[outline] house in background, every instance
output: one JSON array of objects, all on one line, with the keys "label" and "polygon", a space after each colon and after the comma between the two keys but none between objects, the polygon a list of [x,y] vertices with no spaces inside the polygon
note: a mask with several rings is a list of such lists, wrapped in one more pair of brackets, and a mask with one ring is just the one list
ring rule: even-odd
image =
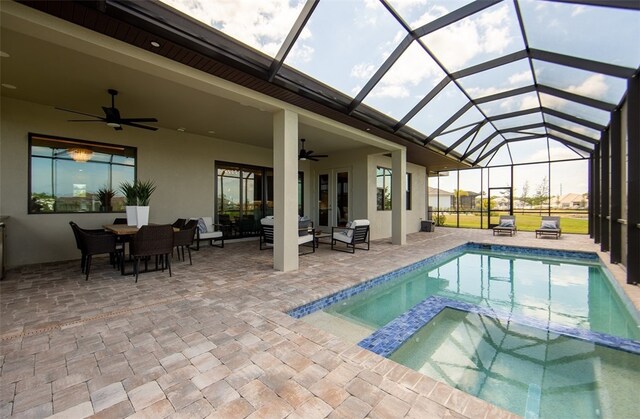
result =
[{"label": "house in background", "polygon": [[556,208],[563,209],[584,209],[588,208],[588,195],[586,194],[569,193],[564,195],[558,200],[554,202]]}]

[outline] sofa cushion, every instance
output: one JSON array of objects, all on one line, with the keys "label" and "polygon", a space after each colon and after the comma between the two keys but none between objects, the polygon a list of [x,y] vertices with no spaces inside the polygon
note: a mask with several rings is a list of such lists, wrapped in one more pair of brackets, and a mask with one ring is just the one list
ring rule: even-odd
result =
[{"label": "sofa cushion", "polygon": [[308,229],[311,227],[312,223],[310,220],[300,220],[298,224],[298,233],[300,237],[302,237],[308,235],[309,233]]},{"label": "sofa cushion", "polygon": [[541,229],[557,229],[557,226],[556,221],[552,220],[544,220],[541,225]]}]

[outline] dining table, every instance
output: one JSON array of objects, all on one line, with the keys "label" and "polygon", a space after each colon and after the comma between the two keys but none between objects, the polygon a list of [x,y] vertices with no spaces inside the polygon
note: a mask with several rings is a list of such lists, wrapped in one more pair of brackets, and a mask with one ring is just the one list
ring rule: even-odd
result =
[{"label": "dining table", "polygon": [[[120,224],[106,224],[102,226],[105,230],[115,234],[116,235],[123,238],[122,242],[123,244],[123,250],[122,252],[123,256],[121,264],[121,274],[124,275],[133,274],[131,273],[125,273],[125,265],[124,254],[125,256],[124,246],[126,242],[130,243],[131,237],[135,235],[139,231],[138,227],[134,225]],[[173,227],[173,231],[176,232],[180,231],[180,228]],[[126,241],[125,237],[128,239]]]}]

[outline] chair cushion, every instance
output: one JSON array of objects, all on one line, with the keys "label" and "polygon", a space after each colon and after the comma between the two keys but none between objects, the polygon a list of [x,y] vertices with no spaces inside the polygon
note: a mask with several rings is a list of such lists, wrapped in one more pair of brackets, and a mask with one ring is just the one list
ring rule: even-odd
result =
[{"label": "chair cushion", "polygon": [[221,231],[212,231],[210,232],[200,233],[199,235],[200,239],[211,239],[222,238],[223,236],[223,232]]},{"label": "chair cushion", "polygon": [[342,232],[334,232],[332,238],[335,240],[345,243],[350,243],[353,241],[352,240],[351,236],[346,235],[344,231],[340,231]]},{"label": "chair cushion", "polygon": [[552,220],[544,220],[541,225],[541,229],[557,229],[557,226],[556,221]]},{"label": "chair cushion", "polygon": [[306,235],[298,237],[298,245],[313,241],[314,240],[314,236],[310,234],[306,234]]},{"label": "chair cushion", "polygon": [[260,221],[262,225],[266,225],[273,226],[274,224],[274,217],[272,216],[269,216],[262,218]]}]

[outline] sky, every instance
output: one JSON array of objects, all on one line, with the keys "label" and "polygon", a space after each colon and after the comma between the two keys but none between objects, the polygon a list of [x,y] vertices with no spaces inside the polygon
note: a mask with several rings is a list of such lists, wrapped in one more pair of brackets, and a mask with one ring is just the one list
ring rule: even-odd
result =
[{"label": "sky", "polygon": [[[399,121],[449,73],[525,49],[525,43],[513,1],[504,1],[422,37],[421,41],[425,48],[414,40],[362,102]],[[292,67],[354,98],[380,66],[409,33],[378,0],[321,0],[285,61],[285,65]],[[632,68],[640,67],[640,12],[536,0],[519,0],[529,47]],[[406,124],[428,137],[471,99],[475,100],[504,91],[533,85],[535,81],[568,92],[616,104],[622,99],[626,88],[626,80],[536,60],[524,59],[459,79],[459,86],[451,82]],[[167,4],[270,56],[275,56],[304,5],[302,0],[161,0]],[[609,122],[609,113],[544,93],[530,93],[483,103],[469,110],[450,126],[448,130],[479,122],[489,116],[544,106],[605,125]],[[389,4],[413,30],[470,3],[464,0],[389,0]],[[511,143],[514,147],[502,147],[495,156],[479,163],[502,164],[519,163],[549,158],[545,139]],[[531,115],[485,125],[476,138],[470,138],[459,146],[462,155],[472,141],[474,146],[498,129],[543,122],[541,114]],[[577,132],[598,140],[599,132],[560,118],[546,116],[545,121]],[[553,139],[551,159],[580,158],[578,154]],[[446,147],[454,143],[466,129],[434,138],[436,142]],[[505,139],[499,135],[490,144],[486,152]],[[508,135],[509,140],[528,134],[515,132]],[[545,133],[543,128],[526,133]],[[471,157],[476,158],[482,155],[479,150]]]}]

